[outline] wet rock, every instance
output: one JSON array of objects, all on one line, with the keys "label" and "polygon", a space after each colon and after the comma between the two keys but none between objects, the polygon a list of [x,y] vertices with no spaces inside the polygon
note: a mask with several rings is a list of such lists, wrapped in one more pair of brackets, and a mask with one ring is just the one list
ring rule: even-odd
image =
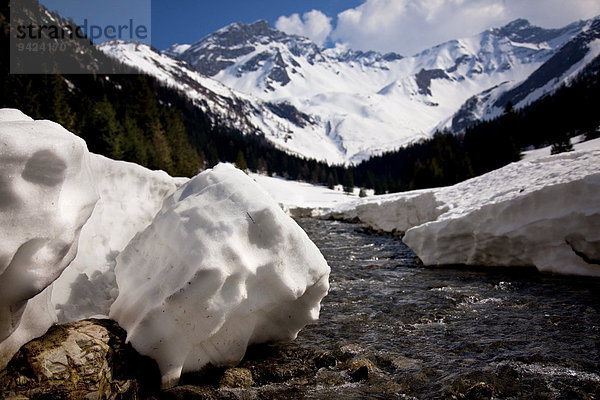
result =
[{"label": "wet rock", "polygon": [[328,370],[323,368],[317,372],[316,379],[317,384],[323,386],[339,386],[348,383],[344,376],[340,371],[336,371]]},{"label": "wet rock", "polygon": [[493,394],[494,392],[492,387],[488,383],[484,382],[479,382],[474,385],[468,389],[463,398],[466,400],[488,400],[493,398]]},{"label": "wet rock", "polygon": [[236,368],[211,367],[192,374],[185,374],[182,378],[181,385],[161,392],[160,400],[199,399],[237,399],[283,399],[288,400],[310,398],[347,398],[353,393],[359,393],[366,398],[399,398],[398,394],[402,392],[403,386],[395,382],[395,378],[388,370],[396,371],[395,367],[388,361],[389,368],[380,364],[378,355],[355,344],[340,344],[336,350],[330,351],[308,348],[292,343],[272,345],[256,345],[249,348],[244,358]]},{"label": "wet rock", "polygon": [[318,353],[314,358],[314,362],[316,367],[318,368],[322,368],[335,367],[337,364],[337,359],[331,354],[327,352],[322,352],[324,353]]},{"label": "wet rock", "polygon": [[355,370],[363,367],[367,368],[368,371],[372,371],[376,368],[372,361],[366,358],[360,357],[350,360],[346,365],[349,370]]},{"label": "wet rock", "polygon": [[347,367],[349,374],[353,381],[357,382],[360,381],[368,380],[371,372],[375,369],[374,364],[369,360],[365,358],[356,358],[351,360],[347,363]]},{"label": "wet rock", "polygon": [[362,347],[357,344],[346,344],[341,346],[333,352],[333,356],[339,360],[344,362],[356,356],[364,351]]},{"label": "wet rock", "polygon": [[361,381],[368,380],[369,376],[369,371],[367,367],[363,366],[349,373],[352,380],[356,382]]},{"label": "wet rock", "polygon": [[264,384],[285,382],[295,378],[301,378],[310,375],[312,368],[300,360],[288,360],[283,362],[266,362],[249,366],[249,368],[257,378],[257,381]]},{"label": "wet rock", "polygon": [[217,392],[212,388],[204,386],[186,385],[177,386],[164,391],[161,393],[160,400],[214,400],[219,399]]},{"label": "wet rock", "polygon": [[390,373],[396,373],[400,371],[412,371],[417,370],[422,366],[422,361],[418,359],[414,359],[406,357],[400,356],[391,355],[386,352],[379,352],[374,355],[373,360],[375,364],[378,368],[382,369]]},{"label": "wet rock", "polygon": [[230,368],[225,371],[223,376],[220,381],[220,387],[239,388],[248,388],[254,385],[254,382],[251,371],[245,368]]},{"label": "wet rock", "polygon": [[52,327],[45,335],[24,345],[0,374],[0,398],[19,398],[42,399],[53,398],[76,399],[84,398],[93,399],[133,399],[146,398],[159,390],[160,376],[157,365],[153,360],[139,355],[129,344],[125,344],[126,334],[113,320],[86,320]]}]

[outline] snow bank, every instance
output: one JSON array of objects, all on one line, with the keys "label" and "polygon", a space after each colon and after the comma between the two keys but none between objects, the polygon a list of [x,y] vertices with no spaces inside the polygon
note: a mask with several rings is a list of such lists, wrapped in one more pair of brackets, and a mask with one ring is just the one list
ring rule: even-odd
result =
[{"label": "snow bank", "polygon": [[430,191],[425,191],[421,192],[417,192],[392,200],[376,200],[372,202],[364,204],[360,204],[356,206],[356,217],[364,224],[375,230],[403,234],[410,228],[421,224],[425,222],[434,220],[448,208],[443,208],[443,204],[436,199],[434,193]]},{"label": "snow bank", "polygon": [[449,205],[450,210],[435,221],[415,227],[407,231],[404,242],[412,248],[426,265],[464,264],[468,265],[535,266],[541,271],[568,274],[600,276],[600,229],[600,150],[588,152],[577,152],[542,158],[512,164],[502,169],[437,193],[437,198]]},{"label": "snow bank", "polygon": [[[306,217],[317,217],[328,211],[333,207],[338,207],[343,204],[354,202],[358,197],[360,189],[355,187],[354,193],[350,194],[344,192],[342,186],[338,185],[332,190],[324,186],[315,185],[308,183],[289,180],[279,177],[274,177],[254,173],[250,173],[249,176],[278,203],[283,210],[289,215],[295,218]],[[367,194],[373,196],[373,190],[368,190]]]},{"label": "snow bank", "polygon": [[191,180],[172,178],[162,171],[150,171],[134,164],[115,161],[89,153],[84,142],[58,125],[48,121],[34,121],[17,110],[0,110],[0,223],[0,370],[24,343],[45,333],[52,324],[111,314],[129,330],[129,337],[138,350],[157,358],[169,383],[176,382],[181,370],[194,370],[207,362],[226,363],[240,360],[248,343],[294,338],[303,325],[318,318],[320,300],[327,293],[329,268],[318,250],[301,229],[247,176],[231,167],[222,165]]},{"label": "snow bank", "polygon": [[339,218],[358,218],[366,227],[389,232],[406,232],[404,242],[411,247],[426,265],[461,264],[483,266],[535,266],[541,271],[568,274],[600,276],[600,179],[600,141],[593,143],[582,143],[579,151],[552,156],[537,155],[481,176],[450,187],[376,197],[340,207],[327,215]]},{"label": "snow bank", "polygon": [[[6,362],[5,355],[17,350],[19,346],[36,336],[45,332],[55,318],[49,310],[48,293],[39,294],[56,279],[76,256],[81,229],[89,218],[99,197],[97,193],[90,167],[90,160],[85,142],[51,121],[33,121],[16,110],[0,110],[0,164],[2,168],[0,179],[0,225],[3,233],[0,245],[0,367]],[[32,304],[28,304],[28,300],[37,295],[41,296]],[[32,307],[38,311],[25,310]]]},{"label": "snow bank", "polygon": [[184,185],[165,201],[163,207],[149,227],[134,238],[117,259],[116,274],[120,295],[112,306],[110,315],[127,330],[129,339],[138,351],[157,360],[162,372],[164,385],[175,384],[182,372],[197,370],[208,363],[227,364],[238,362],[243,356],[247,345],[252,343],[293,339],[302,327],[318,318],[321,300],[327,292],[329,268],[321,253],[300,228],[245,174],[228,165],[221,165],[202,173]]}]

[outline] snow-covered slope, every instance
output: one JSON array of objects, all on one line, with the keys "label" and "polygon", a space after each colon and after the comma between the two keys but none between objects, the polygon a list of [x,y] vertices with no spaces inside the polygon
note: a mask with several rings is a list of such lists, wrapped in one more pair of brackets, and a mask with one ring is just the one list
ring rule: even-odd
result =
[{"label": "snow-covered slope", "polygon": [[520,108],[532,103],[541,97],[556,90],[563,85],[568,84],[579,74],[585,71],[596,73],[600,68],[600,18],[596,18],[584,23],[578,34],[561,47],[543,64],[522,81],[504,82],[475,95],[468,99],[454,115],[442,125],[451,127],[453,131],[458,132],[470,125],[482,119],[489,119],[499,115],[504,111],[506,104],[510,101],[515,108]]},{"label": "snow-covered slope", "polygon": [[185,63],[174,59],[167,55],[159,53],[147,45],[132,42],[110,41],[97,46],[100,50],[128,65],[157,78],[166,85],[178,89],[204,111],[212,119],[212,123],[236,129],[246,134],[264,134],[275,146],[290,153],[341,164],[344,160],[336,144],[323,135],[326,129],[325,124],[316,117],[301,112],[291,105],[284,102],[273,103],[235,90],[194,70]]},{"label": "snow-covered slope", "polygon": [[[187,62],[197,70],[218,80],[229,87],[271,102],[289,104],[318,121],[322,140],[336,146],[337,152],[329,160],[359,161],[375,153],[396,148],[429,135],[437,128],[448,124],[452,117],[469,98],[497,86],[512,88],[549,60],[559,49],[589,25],[584,22],[574,23],[562,29],[548,30],[532,26],[527,21],[518,20],[498,29],[491,29],[472,37],[447,42],[410,57],[403,57],[392,53],[383,55],[375,52],[356,52],[340,47],[327,49],[319,47],[306,38],[285,34],[273,29],[263,20],[249,25],[239,23],[228,26],[190,45],[178,45],[164,52]],[[303,132],[290,132],[290,141]],[[300,152],[310,155],[308,150]]]},{"label": "snow-covered slope", "polygon": [[524,160],[450,187],[381,196],[335,207],[328,215],[340,218],[359,218],[366,226],[391,232],[406,232],[403,241],[413,249],[426,265],[464,264],[482,266],[534,266],[542,271],[569,274],[600,276],[600,201],[600,139],[575,145],[576,151],[552,156],[544,155],[539,149]]},{"label": "snow-covered slope", "polygon": [[[293,153],[334,163],[358,162],[381,152],[395,149],[430,135],[437,129],[447,127],[459,131],[476,119],[490,118],[499,114],[510,99],[519,106],[532,101],[570,79],[592,61],[600,48],[594,40],[597,20],[576,22],[561,29],[544,29],[533,26],[524,20],[517,20],[501,28],[488,30],[472,37],[449,41],[410,57],[403,57],[395,53],[357,52],[342,47],[322,48],[305,38],[276,31],[264,21],[247,24],[238,23],[225,27],[193,44],[175,45],[160,54],[149,47],[131,43],[111,42],[99,46],[102,51],[183,91],[207,112],[216,116],[214,120],[237,128],[246,133],[262,133],[280,148]],[[572,49],[581,49],[574,58]]]},{"label": "snow-covered slope", "polygon": [[57,124],[47,121],[34,121],[16,110],[0,110],[0,164],[4,172],[0,203],[0,369],[6,364],[21,345],[42,334],[56,321],[65,322],[109,314],[128,330],[128,336],[138,350],[155,358],[161,367],[165,384],[176,383],[182,368],[190,372],[208,363],[230,363],[239,360],[249,343],[292,339],[304,325],[318,318],[320,301],[327,294],[329,267],[317,248],[306,235],[251,178],[230,166],[221,165],[202,173],[192,180],[172,178],[160,171],[150,171],[134,164],[115,161],[89,153],[83,141]]},{"label": "snow-covered slope", "polygon": [[[352,203],[358,199],[360,192],[360,188],[355,188],[352,194],[344,192],[342,185],[337,185],[333,190],[326,187],[303,182],[288,180],[281,177],[250,173],[250,177],[258,183],[280,206],[287,214],[293,217],[314,217],[319,216],[333,207],[348,203]],[[366,190],[364,194],[373,195],[374,190]]]}]

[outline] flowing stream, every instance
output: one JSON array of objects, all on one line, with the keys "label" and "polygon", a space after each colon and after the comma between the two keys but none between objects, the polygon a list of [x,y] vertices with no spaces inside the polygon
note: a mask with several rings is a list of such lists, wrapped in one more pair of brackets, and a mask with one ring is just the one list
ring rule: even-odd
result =
[{"label": "flowing stream", "polygon": [[374,368],[368,380],[337,385],[318,385],[303,394],[303,398],[507,398],[600,399],[600,279],[544,275],[530,269],[444,267],[432,269],[419,266],[415,254],[397,238],[367,234],[356,224],[310,219],[298,221],[320,249],[331,266],[331,290],[322,303],[320,322],[304,329],[296,340],[299,346],[334,352],[345,351],[371,361]]}]

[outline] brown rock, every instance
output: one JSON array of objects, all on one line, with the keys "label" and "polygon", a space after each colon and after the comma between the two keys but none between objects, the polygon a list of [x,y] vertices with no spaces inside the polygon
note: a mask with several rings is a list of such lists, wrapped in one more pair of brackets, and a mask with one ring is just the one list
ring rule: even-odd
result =
[{"label": "brown rock", "polygon": [[492,387],[488,384],[484,382],[479,382],[468,389],[464,396],[464,399],[469,400],[488,400],[493,398],[494,391]]},{"label": "brown rock", "polygon": [[349,371],[349,374],[353,381],[361,381],[369,379],[369,375],[375,368],[374,364],[368,359],[359,357],[351,360],[347,363],[347,367]]},{"label": "brown rock", "polygon": [[126,334],[113,320],[86,320],[52,327],[44,336],[24,345],[0,374],[0,398],[14,397],[25,397],[30,399],[45,398],[80,399],[139,399],[148,397],[152,392],[158,391],[160,383],[160,375],[155,362],[149,358],[140,356],[129,344],[125,344]]},{"label": "brown rock", "polygon": [[239,388],[248,388],[254,385],[254,381],[250,370],[245,368],[228,368],[225,372],[220,382],[220,387]]}]

